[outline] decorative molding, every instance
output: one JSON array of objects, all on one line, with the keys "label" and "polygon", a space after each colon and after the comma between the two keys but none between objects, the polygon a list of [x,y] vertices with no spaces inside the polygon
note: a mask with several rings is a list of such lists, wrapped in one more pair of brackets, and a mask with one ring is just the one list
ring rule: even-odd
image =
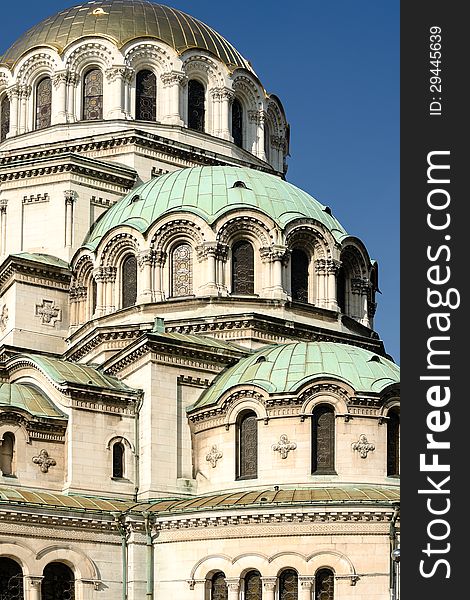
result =
[{"label": "decorative molding", "polygon": [[367,438],[365,434],[361,434],[358,441],[352,444],[352,450],[360,453],[361,458],[367,458],[368,452],[375,450],[375,445],[368,442]]},{"label": "decorative molding", "polygon": [[48,473],[49,468],[56,465],[55,459],[51,458],[46,450],[42,449],[39,454],[40,455],[32,457],[32,462],[39,465],[42,473]]},{"label": "decorative molding", "polygon": [[40,194],[32,195],[23,197],[22,204],[25,205],[36,203],[40,203],[49,202],[50,198],[47,192],[43,194],[45,195]]},{"label": "decorative molding", "polygon": [[220,460],[223,456],[223,452],[219,450],[218,451],[217,445],[213,445],[210,452],[206,455],[206,461],[210,462],[210,463],[214,469],[215,468],[217,464],[218,460]]},{"label": "decorative molding", "polygon": [[62,311],[60,307],[56,305],[54,300],[49,300],[43,299],[41,304],[35,304],[35,316],[41,317],[41,323],[51,327],[55,327],[56,322],[60,322],[62,319]]},{"label": "decorative molding", "polygon": [[288,455],[289,451],[297,449],[297,443],[288,441],[288,437],[286,434],[282,434],[278,443],[272,445],[272,450],[280,453],[282,459],[286,459]]}]

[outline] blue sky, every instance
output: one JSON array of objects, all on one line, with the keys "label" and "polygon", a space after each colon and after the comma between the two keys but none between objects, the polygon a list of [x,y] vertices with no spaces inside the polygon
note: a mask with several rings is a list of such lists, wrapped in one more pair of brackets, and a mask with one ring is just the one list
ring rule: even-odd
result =
[{"label": "blue sky", "polygon": [[[399,0],[377,2],[372,0],[300,1],[281,2],[261,0],[230,2],[174,0],[167,3],[204,21],[222,34],[250,61],[267,90],[279,96],[284,105],[291,128],[291,154],[287,179],[330,207],[348,232],[360,238],[366,245],[372,258],[379,262],[380,291],[375,326],[389,353],[399,362],[399,120]],[[0,54],[27,29],[49,15],[76,3],[68,0],[23,0],[20,5],[10,2],[2,4]]]}]

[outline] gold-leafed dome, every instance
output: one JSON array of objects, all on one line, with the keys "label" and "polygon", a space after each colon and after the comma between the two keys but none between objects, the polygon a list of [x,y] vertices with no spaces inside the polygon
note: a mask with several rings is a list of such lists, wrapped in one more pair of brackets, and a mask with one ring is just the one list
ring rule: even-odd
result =
[{"label": "gold-leafed dome", "polygon": [[30,29],[10,47],[0,59],[0,63],[12,65],[26,52],[36,47],[46,46],[53,47],[60,53],[71,43],[87,36],[103,36],[113,41],[120,48],[129,41],[139,38],[155,38],[167,44],[180,53],[188,49],[195,48],[207,51],[216,56],[232,70],[239,67],[252,70],[250,65],[230,43],[210,27],[198,20],[178,10],[146,0],[94,0],[64,10],[42,21]]}]

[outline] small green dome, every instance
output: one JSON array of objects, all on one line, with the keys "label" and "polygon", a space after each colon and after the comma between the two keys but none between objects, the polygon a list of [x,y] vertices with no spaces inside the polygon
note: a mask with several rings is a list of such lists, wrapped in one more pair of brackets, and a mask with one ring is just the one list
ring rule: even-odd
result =
[{"label": "small green dome", "polygon": [[399,383],[399,367],[390,360],[359,347],[335,342],[298,342],[267,347],[245,358],[219,375],[194,405],[188,408],[188,412],[215,404],[224,393],[237,385],[256,385],[270,393],[283,393],[294,392],[307,381],[320,378],[330,378],[343,381],[351,386],[356,392],[371,393],[379,393],[389,385]]},{"label": "small green dome", "polygon": [[116,226],[127,225],[143,233],[161,216],[170,212],[185,211],[198,215],[210,224],[229,211],[238,210],[255,209],[271,217],[283,229],[290,221],[300,218],[311,218],[323,224],[333,235],[339,241],[348,234],[332,215],[330,210],[304,191],[274,175],[244,167],[224,166],[204,166],[181,169],[153,179],[137,187],[107,211],[90,232],[84,243],[85,247],[95,249],[102,237]]}]

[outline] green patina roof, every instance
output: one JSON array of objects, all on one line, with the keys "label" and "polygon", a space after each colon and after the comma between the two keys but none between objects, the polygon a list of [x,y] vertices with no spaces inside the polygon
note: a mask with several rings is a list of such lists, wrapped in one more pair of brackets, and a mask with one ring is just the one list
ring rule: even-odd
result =
[{"label": "green patina roof", "polygon": [[25,360],[33,363],[51,379],[56,383],[60,385],[77,385],[129,393],[136,393],[135,389],[130,388],[116,378],[104,374],[95,368],[85,365],[74,363],[69,361],[31,354],[22,354],[14,357],[12,361],[21,360]]},{"label": "green patina roof", "polygon": [[58,409],[54,405],[40,390],[33,386],[25,384],[5,383],[0,383],[0,406],[5,407],[9,407],[21,409],[34,416],[52,418],[58,418],[65,419],[68,417]]},{"label": "green patina roof", "polygon": [[[205,166],[181,169],[153,179],[137,187],[108,210],[89,233],[84,243],[86,247],[94,249],[105,234],[119,225],[127,225],[143,233],[160,217],[165,214],[183,210],[198,215],[210,224],[229,211],[254,208],[269,216],[282,227],[294,219],[303,218],[311,218],[325,225],[339,242],[347,233],[335,218],[326,212],[325,207],[304,191],[274,175],[248,168],[228,166]],[[233,187],[236,181],[244,182],[247,189],[240,187]]]},{"label": "green patina roof", "polygon": [[37,262],[42,264],[54,266],[67,269],[69,268],[69,264],[65,261],[57,257],[48,254],[38,253],[20,252],[22,253],[15,253],[10,256],[20,258],[27,260]]},{"label": "green patina roof", "polygon": [[370,351],[350,345],[331,342],[300,342],[271,346],[261,350],[245,358],[219,375],[194,405],[188,407],[188,411],[215,404],[221,396],[232,387],[243,384],[256,385],[270,393],[293,392],[309,380],[321,377],[338,379],[348,384],[356,391],[378,393],[386,387],[399,381],[399,367],[391,361]]}]

